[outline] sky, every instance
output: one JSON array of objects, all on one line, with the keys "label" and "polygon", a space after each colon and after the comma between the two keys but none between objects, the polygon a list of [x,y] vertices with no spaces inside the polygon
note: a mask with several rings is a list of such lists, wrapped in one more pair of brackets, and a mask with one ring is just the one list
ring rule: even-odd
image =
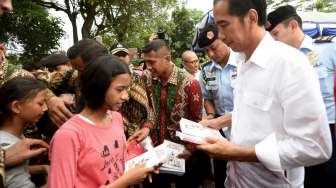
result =
[{"label": "sky", "polygon": [[[51,14],[57,17],[61,18],[61,19],[64,24],[63,28],[65,32],[65,36],[61,39],[61,49],[59,50],[63,50],[65,51],[73,44],[72,33],[72,27],[70,22],[68,18],[65,13],[60,11],[56,11],[50,10]],[[213,0],[187,0],[186,7],[192,9],[197,9],[202,11],[205,13],[212,9],[212,6]],[[79,19],[78,21],[78,25],[82,25],[81,21]],[[81,38],[80,31],[79,33],[79,38]],[[77,28],[80,29],[80,28],[81,27]]]},{"label": "sky", "polygon": [[212,6],[213,0],[188,0],[186,6],[187,8],[194,9],[202,10],[205,13],[212,9]]}]

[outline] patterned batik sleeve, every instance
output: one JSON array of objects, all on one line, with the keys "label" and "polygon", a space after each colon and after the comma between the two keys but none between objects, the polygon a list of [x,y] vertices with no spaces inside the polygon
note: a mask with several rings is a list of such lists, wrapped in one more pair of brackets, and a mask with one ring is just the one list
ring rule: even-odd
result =
[{"label": "patterned batik sleeve", "polygon": [[202,116],[202,105],[203,101],[201,89],[199,84],[197,80],[193,80],[191,84],[189,85],[188,90],[188,104],[190,112],[192,119],[190,120],[197,122],[198,122],[201,120]]}]

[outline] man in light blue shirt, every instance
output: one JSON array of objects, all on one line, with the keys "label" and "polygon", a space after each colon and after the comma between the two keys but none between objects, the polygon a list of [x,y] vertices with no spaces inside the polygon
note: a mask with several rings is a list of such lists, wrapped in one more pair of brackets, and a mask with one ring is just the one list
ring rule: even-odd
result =
[{"label": "man in light blue shirt", "polygon": [[334,76],[336,64],[336,43],[331,41],[325,41],[327,42],[317,43],[313,43],[313,46],[319,55],[319,62],[323,63],[326,72],[323,75],[326,82],[325,81],[325,86],[324,88],[321,84],[321,90],[325,105],[326,105],[327,112],[329,124],[335,124],[335,104],[333,88],[334,84]]},{"label": "man in light blue shirt", "polygon": [[[320,44],[314,43],[312,38],[304,34],[302,27],[302,21],[296,12],[295,8],[289,5],[286,5],[278,8],[268,15],[268,29],[276,40],[283,42],[293,47],[298,49],[303,53],[304,53],[313,67],[319,79],[320,86],[320,90],[327,113],[332,137],[333,150],[331,158],[329,161],[323,164],[305,168],[305,188],[324,187],[331,187],[336,177],[336,156],[335,147],[336,143],[335,136],[335,105],[333,89],[334,83],[334,76],[336,60],[336,44],[331,43],[327,44]],[[314,109],[314,106],[310,107]]]},{"label": "man in light blue shirt", "polygon": [[[207,115],[206,119],[204,119],[200,124],[211,126],[220,130],[222,134],[228,139],[230,132],[228,128],[219,129],[225,124],[230,124],[231,120],[231,113],[233,110],[233,91],[235,80],[237,77],[237,67],[238,55],[223,43],[218,37],[218,31],[215,25],[210,25],[206,26],[200,34],[198,43],[199,47],[203,49],[211,60],[203,65],[202,68],[199,80],[202,91],[202,94],[204,98],[204,105]],[[214,167],[216,188],[224,186],[224,182],[226,175],[226,161],[218,160],[214,160]]]}]

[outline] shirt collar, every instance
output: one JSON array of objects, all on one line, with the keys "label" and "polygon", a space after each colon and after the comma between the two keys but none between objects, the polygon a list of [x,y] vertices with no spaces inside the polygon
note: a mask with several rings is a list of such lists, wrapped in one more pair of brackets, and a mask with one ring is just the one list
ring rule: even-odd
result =
[{"label": "shirt collar", "polygon": [[[175,64],[171,63],[172,67],[173,65],[173,70],[169,77],[168,82],[167,80],[167,85],[168,83],[171,84],[177,85],[177,78],[178,72],[178,68]],[[162,81],[157,77],[153,77],[153,80],[156,80],[160,82]]]},{"label": "shirt collar", "polygon": [[270,48],[275,41],[267,31],[266,33],[260,42],[257,47],[252,54],[249,60],[248,61],[253,63],[262,68],[266,68],[267,66],[267,61],[265,60],[269,59],[267,57],[269,53],[267,52],[271,49]]},{"label": "shirt collar", "polygon": [[313,51],[313,39],[310,37],[306,35],[305,34],[304,39],[301,44],[300,49],[300,50],[305,49],[310,50],[308,51]]},{"label": "shirt collar", "polygon": [[229,65],[234,67],[238,67],[237,66],[239,62],[239,57],[237,53],[235,53],[231,48],[230,50],[230,54],[228,62],[226,66]]},{"label": "shirt collar", "polygon": [[[233,68],[237,67],[238,61],[239,60],[237,55],[234,51],[230,49],[230,53],[228,61],[224,68],[225,69],[229,67],[233,67]],[[212,64],[211,69],[215,68],[221,70],[223,69],[219,64],[214,61],[212,61]]]}]

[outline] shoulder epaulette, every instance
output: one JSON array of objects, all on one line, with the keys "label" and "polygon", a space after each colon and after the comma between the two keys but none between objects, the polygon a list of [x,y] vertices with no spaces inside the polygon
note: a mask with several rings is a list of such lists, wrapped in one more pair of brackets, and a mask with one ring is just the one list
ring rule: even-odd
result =
[{"label": "shoulder epaulette", "polygon": [[330,36],[322,36],[315,39],[314,43],[325,43],[332,42],[332,41],[336,36],[336,35],[332,35]]},{"label": "shoulder epaulette", "polygon": [[207,62],[202,64],[201,67],[201,71],[203,79],[203,80],[205,83],[206,85],[207,83],[207,79],[205,71],[205,68],[206,66],[211,64],[213,62],[211,60]]},{"label": "shoulder epaulette", "polygon": [[213,62],[211,60],[202,64],[201,65],[201,69],[204,69],[204,67],[209,65]]}]

